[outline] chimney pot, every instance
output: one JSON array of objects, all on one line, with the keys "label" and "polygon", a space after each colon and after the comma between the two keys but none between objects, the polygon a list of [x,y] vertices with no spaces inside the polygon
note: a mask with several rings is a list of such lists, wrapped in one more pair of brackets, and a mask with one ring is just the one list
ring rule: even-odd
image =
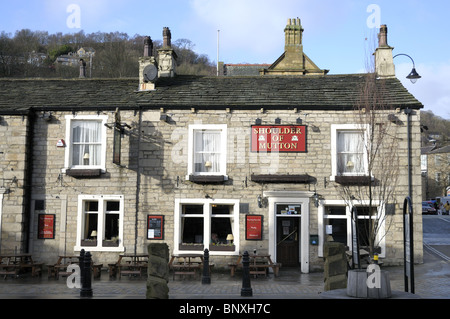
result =
[{"label": "chimney pot", "polygon": [[152,56],[153,48],[153,44],[151,38],[148,36],[144,38],[144,57],[148,57]]},{"label": "chimney pot", "polygon": [[378,36],[379,43],[379,47],[388,46],[387,39],[387,31],[388,33],[387,25],[381,25],[380,28],[380,32]]},{"label": "chimney pot", "polygon": [[171,47],[171,33],[169,28],[168,27],[164,27],[163,30],[163,47]]}]

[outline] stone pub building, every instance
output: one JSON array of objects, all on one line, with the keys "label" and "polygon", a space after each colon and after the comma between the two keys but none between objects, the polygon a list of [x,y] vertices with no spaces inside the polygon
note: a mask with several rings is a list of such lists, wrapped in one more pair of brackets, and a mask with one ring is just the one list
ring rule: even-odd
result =
[{"label": "stone pub building", "polygon": [[[351,248],[351,206],[357,206],[360,213],[358,223],[363,226],[370,220],[379,220],[376,245],[385,264],[400,264],[403,259],[402,210],[403,200],[411,191],[415,212],[415,261],[422,261],[420,149],[420,109],[424,106],[406,90],[395,76],[391,47],[387,43],[387,29],[383,26],[380,32],[380,44],[375,53],[376,73],[331,75],[321,69],[304,53],[302,39],[303,29],[299,19],[289,19],[285,29],[285,48],[281,56],[257,76],[181,76],[176,74],[176,52],[172,49],[170,29],[163,28],[164,46],[154,53],[151,38],[146,39],[140,65],[139,79],[0,79],[0,253],[22,252],[32,254],[38,261],[53,263],[59,255],[78,254],[82,248],[91,252],[95,260],[104,264],[115,262],[120,253],[143,253],[150,242],[166,242],[171,254],[200,252],[207,248],[216,267],[225,267],[246,250],[268,253],[283,267],[299,267],[303,273],[323,269],[323,244],[329,240],[340,241]],[[386,134],[396,146],[381,144],[379,155],[396,154],[395,182],[389,197],[374,196],[369,199],[361,190],[370,187],[375,190],[383,185],[382,171],[375,169],[366,151],[371,132],[387,128]],[[361,122],[361,114],[378,115],[376,123]],[[376,98],[376,105],[389,106],[382,109],[370,108],[366,102]],[[368,233],[361,232],[362,244],[367,243]],[[367,92],[368,87],[378,92],[377,96]]]}]

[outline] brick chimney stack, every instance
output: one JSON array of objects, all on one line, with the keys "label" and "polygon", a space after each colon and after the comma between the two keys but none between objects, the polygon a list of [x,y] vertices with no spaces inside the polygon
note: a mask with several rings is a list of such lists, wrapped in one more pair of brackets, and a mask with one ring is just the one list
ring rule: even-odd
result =
[{"label": "brick chimney stack", "polygon": [[387,37],[388,29],[386,25],[380,25],[380,31],[378,35],[378,40],[379,42],[378,47],[375,52],[375,72],[379,78],[391,78],[395,77],[395,66],[393,62],[393,48],[388,45]]}]

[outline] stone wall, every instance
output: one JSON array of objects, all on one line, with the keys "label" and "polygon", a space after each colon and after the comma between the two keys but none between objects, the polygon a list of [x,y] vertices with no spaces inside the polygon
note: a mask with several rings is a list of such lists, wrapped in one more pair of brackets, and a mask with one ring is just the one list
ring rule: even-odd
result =
[{"label": "stone wall", "polygon": [[[343,111],[254,110],[240,110],[231,108],[226,110],[187,110],[169,109],[161,110],[171,118],[168,122],[160,121],[160,110],[150,110],[144,111],[140,122],[139,111],[120,111],[122,121],[130,126],[122,137],[121,166],[112,163],[113,140],[113,129],[107,129],[106,173],[96,178],[74,178],[63,173],[66,148],[56,147],[58,140],[66,138],[66,116],[72,112],[52,112],[53,119],[48,123],[38,111],[35,121],[32,190],[32,213],[30,217],[31,234],[30,252],[37,256],[40,261],[53,262],[60,254],[75,254],[79,195],[121,195],[124,199],[124,233],[123,244],[125,252],[146,252],[146,246],[151,242],[162,242],[147,240],[147,214],[164,215],[164,242],[168,244],[170,251],[174,250],[174,199],[187,198],[197,198],[235,199],[248,208],[239,215],[240,235],[240,251],[267,251],[269,247],[269,224],[268,207],[258,207],[257,198],[265,191],[316,191],[323,200],[340,200],[335,183],[331,181],[331,124],[356,123],[354,111]],[[198,184],[186,180],[188,160],[188,127],[192,124],[226,124],[228,132],[227,172],[229,180],[220,184]],[[20,231],[23,215],[14,208],[22,205],[23,189],[19,188],[23,178],[26,125],[26,118],[16,117],[5,120],[9,126],[0,125],[0,134],[7,136],[14,153],[3,154],[2,171],[4,182],[16,175],[19,187],[13,186],[14,192],[4,195],[2,221],[2,250],[20,245],[22,238]],[[302,118],[303,124],[308,126],[306,153],[254,153],[250,151],[250,128],[259,117],[263,124],[274,124],[276,118],[281,118],[283,125],[295,125],[297,118]],[[402,211],[403,198],[407,195],[408,180],[407,169],[406,125],[399,125],[396,133],[400,141],[400,176],[394,207],[388,219],[392,220],[386,238],[386,262],[396,264],[403,260]],[[420,206],[420,143],[419,114],[412,116],[413,175],[413,186],[417,219],[415,224],[416,254],[415,260],[420,262],[422,258]],[[315,182],[308,184],[256,183],[251,181],[251,174],[307,174],[315,178]],[[263,241],[245,241],[245,212],[264,216]],[[38,213],[56,214],[55,239],[37,239]],[[323,261],[317,245],[310,245],[309,269],[313,270],[323,268]],[[318,209],[311,198],[309,234],[319,234]],[[116,261],[120,252],[105,252],[91,251],[94,261],[105,263]],[[211,262],[224,265],[235,260],[236,256],[218,256],[211,253]],[[45,200],[45,210],[39,211],[34,209],[36,200]],[[101,111],[99,115],[108,115],[108,123],[114,122],[114,111]],[[76,115],[96,115],[98,112],[77,112]],[[398,114],[399,118],[406,124],[406,115]]]},{"label": "stone wall", "polygon": [[25,215],[26,214],[25,203],[26,172],[27,158],[27,137],[29,133],[29,122],[27,116],[0,116],[0,140],[3,141],[0,150],[0,224],[1,230],[0,247],[2,255],[17,252],[25,252],[27,239],[24,231],[27,226]]}]

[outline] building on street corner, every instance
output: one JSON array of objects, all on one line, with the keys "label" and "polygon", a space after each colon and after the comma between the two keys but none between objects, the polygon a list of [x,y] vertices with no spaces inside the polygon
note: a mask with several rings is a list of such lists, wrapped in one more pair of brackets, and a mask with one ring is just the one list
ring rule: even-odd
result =
[{"label": "building on street corner", "polygon": [[[257,75],[208,77],[176,75],[176,52],[172,49],[170,29],[164,28],[164,44],[155,57],[151,55],[152,39],[146,38],[137,79],[0,79],[0,234],[0,253],[28,252],[41,261],[51,263],[60,255],[78,254],[82,248],[92,253],[93,259],[102,263],[115,262],[120,253],[143,253],[150,242],[164,242],[169,245],[171,254],[209,252],[211,261],[218,267],[226,267],[245,251],[265,252],[284,267],[300,267],[304,273],[323,269],[323,245],[328,240],[340,241],[351,248],[351,208],[357,206],[361,247],[374,246],[385,264],[399,265],[403,260],[403,238],[402,205],[410,189],[416,215],[414,233],[415,261],[422,262],[422,247],[420,143],[420,111],[424,106],[404,88],[393,72],[392,47],[387,45],[387,28],[381,28],[375,73],[332,75],[320,68],[303,52],[302,29],[300,19],[289,19],[285,30],[286,46],[280,58]],[[373,237],[369,228],[376,226]]]}]

